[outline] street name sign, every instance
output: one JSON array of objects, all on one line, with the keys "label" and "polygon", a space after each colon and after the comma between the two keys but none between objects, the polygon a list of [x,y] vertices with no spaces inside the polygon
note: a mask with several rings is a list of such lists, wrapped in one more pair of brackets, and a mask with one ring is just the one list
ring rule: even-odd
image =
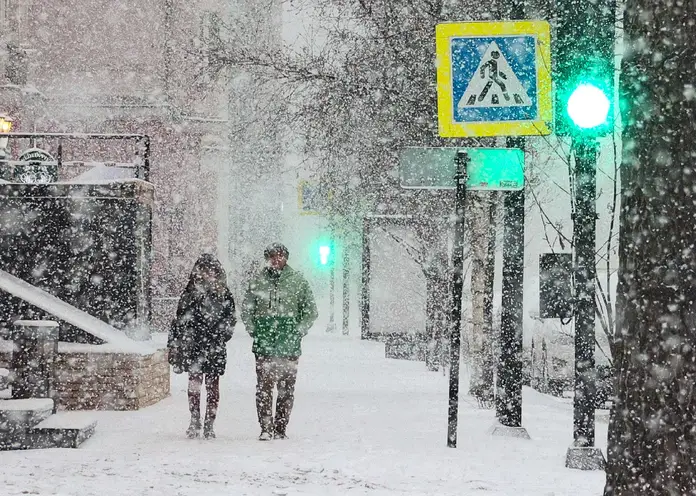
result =
[{"label": "street name sign", "polygon": [[524,152],[520,149],[508,148],[408,147],[401,150],[399,167],[401,187],[413,189],[455,189],[455,158],[458,150],[466,150],[470,160],[467,169],[467,182],[466,186],[468,190],[484,190],[507,191],[521,190],[524,186]]},{"label": "street name sign", "polygon": [[441,137],[472,137],[546,135],[551,134],[553,118],[549,22],[544,21],[499,21],[487,22],[443,23],[436,26],[437,84],[439,133]]}]

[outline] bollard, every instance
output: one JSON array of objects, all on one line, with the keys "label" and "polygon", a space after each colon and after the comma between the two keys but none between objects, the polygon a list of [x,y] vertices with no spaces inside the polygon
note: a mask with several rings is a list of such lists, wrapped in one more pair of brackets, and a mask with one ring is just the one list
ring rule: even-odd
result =
[{"label": "bollard", "polygon": [[13,372],[12,389],[12,399],[40,398],[50,398],[54,400],[54,413],[56,406],[54,372],[57,355],[59,324],[53,321],[43,320],[19,320],[14,322],[14,327],[11,333],[11,338],[15,344],[15,349],[12,355],[11,367]]}]

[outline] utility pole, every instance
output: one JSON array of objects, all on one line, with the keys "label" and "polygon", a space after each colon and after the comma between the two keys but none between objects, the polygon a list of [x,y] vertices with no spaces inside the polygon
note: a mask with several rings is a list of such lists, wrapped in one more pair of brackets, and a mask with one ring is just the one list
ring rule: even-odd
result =
[{"label": "utility pole", "polygon": [[450,370],[449,393],[448,428],[447,446],[451,448],[457,448],[457,435],[459,388],[461,329],[461,315],[463,284],[463,266],[464,222],[467,174],[467,168],[470,159],[466,151],[458,150],[454,161],[456,166],[454,179],[456,187],[455,202],[455,224],[453,253],[452,298],[451,316],[452,322],[450,340]]}]

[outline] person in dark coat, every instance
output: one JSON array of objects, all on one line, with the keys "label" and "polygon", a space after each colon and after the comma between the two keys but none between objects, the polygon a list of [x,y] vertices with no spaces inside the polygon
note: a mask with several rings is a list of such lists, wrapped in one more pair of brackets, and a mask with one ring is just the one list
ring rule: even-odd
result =
[{"label": "person in dark coat", "polygon": [[199,438],[201,427],[200,399],[202,386],[205,379],[207,394],[207,403],[203,433],[207,439],[215,437],[213,426],[217,413],[219,401],[219,377],[224,374],[226,366],[226,343],[231,339],[236,321],[234,299],[227,285],[225,272],[220,262],[211,254],[203,254],[196,262],[192,270],[189,281],[179,301],[176,317],[170,330],[168,342],[169,362],[173,367],[175,373],[187,372],[189,376],[188,391],[189,408],[191,415],[190,425],[186,432],[189,438]]}]

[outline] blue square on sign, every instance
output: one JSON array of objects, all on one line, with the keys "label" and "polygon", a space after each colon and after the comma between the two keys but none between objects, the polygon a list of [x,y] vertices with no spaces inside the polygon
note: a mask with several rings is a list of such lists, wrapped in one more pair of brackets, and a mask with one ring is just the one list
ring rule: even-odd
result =
[{"label": "blue square on sign", "polygon": [[452,68],[453,111],[454,121],[458,123],[475,122],[500,122],[538,120],[538,110],[536,58],[536,37],[515,35],[513,36],[452,38],[450,47]]},{"label": "blue square on sign", "polygon": [[317,200],[316,189],[312,186],[308,184],[304,184],[302,188],[302,211],[314,211],[318,209],[316,204]]}]

